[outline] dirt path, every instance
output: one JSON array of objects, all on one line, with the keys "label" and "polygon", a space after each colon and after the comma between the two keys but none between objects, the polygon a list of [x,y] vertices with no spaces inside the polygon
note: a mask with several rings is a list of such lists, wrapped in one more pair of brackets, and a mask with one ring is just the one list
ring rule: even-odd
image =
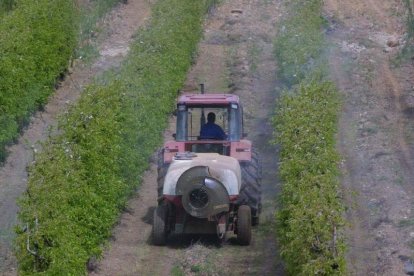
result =
[{"label": "dirt path", "polygon": [[50,129],[56,126],[58,116],[64,113],[68,107],[78,99],[84,86],[88,85],[94,78],[110,68],[118,66],[128,51],[128,47],[133,35],[149,16],[150,12],[150,0],[129,0],[127,5],[121,4],[108,14],[100,24],[106,31],[97,38],[100,57],[92,64],[77,63],[70,71],[72,71],[61,84],[46,106],[44,112],[38,112],[33,118],[30,124],[16,144],[9,148],[10,153],[4,165],[0,170],[0,274],[15,275],[16,263],[11,251],[11,242],[14,236],[13,227],[17,221],[17,210],[16,199],[25,191],[27,183],[27,167],[33,160],[33,155],[40,150],[40,143],[46,139],[50,133]]},{"label": "dirt path", "polygon": [[[172,237],[166,247],[152,246],[150,242],[152,214],[156,204],[156,168],[153,163],[145,175],[137,196],[128,203],[128,211],[123,214],[118,225],[113,231],[113,239],[100,262],[93,264],[93,270],[89,275],[179,275],[183,272],[187,275],[202,273],[206,275],[283,275],[283,268],[278,253],[273,226],[276,193],[279,189],[279,183],[277,179],[277,153],[275,147],[268,144],[272,136],[270,121],[277,95],[275,78],[276,74],[276,67],[272,51],[272,40],[275,35],[275,26],[280,12],[279,1],[248,0],[228,0],[212,12],[205,26],[205,39],[201,42],[197,62],[188,75],[184,91],[198,91],[198,84],[204,82],[208,92],[232,92],[240,96],[244,104],[245,122],[249,137],[257,147],[263,162],[263,182],[264,210],[261,220],[262,224],[254,231],[252,244],[248,247],[239,247],[231,237],[221,248],[215,239],[210,237],[186,237],[182,238]],[[173,117],[165,135],[165,139],[171,139],[174,128]]]},{"label": "dirt path", "polygon": [[329,58],[333,77],[344,94],[343,114],[340,121],[339,148],[344,158],[343,167],[343,187],[349,209],[346,214],[349,221],[347,232],[349,248],[348,262],[351,275],[403,275],[413,271],[411,258],[413,254],[412,245],[414,234],[414,220],[412,210],[413,199],[414,160],[412,140],[414,130],[410,124],[413,107],[413,77],[414,69],[411,64],[404,64],[396,68],[392,66],[403,42],[405,26],[403,1],[393,0],[376,1],[372,0],[364,1],[351,0],[347,1],[326,0],[326,16],[331,25],[328,36],[333,45]]}]

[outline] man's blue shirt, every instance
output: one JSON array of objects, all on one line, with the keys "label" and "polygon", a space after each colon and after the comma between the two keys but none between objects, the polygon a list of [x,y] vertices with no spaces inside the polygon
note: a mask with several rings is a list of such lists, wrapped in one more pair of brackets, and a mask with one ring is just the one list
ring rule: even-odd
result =
[{"label": "man's blue shirt", "polygon": [[214,123],[208,122],[202,126],[200,133],[200,139],[213,139],[224,140],[226,139],[226,135],[222,129],[221,127]]}]

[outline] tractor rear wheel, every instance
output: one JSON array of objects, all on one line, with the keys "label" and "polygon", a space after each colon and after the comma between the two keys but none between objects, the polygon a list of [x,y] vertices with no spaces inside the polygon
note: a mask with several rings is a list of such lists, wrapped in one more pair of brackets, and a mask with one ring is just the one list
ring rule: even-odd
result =
[{"label": "tractor rear wheel", "polygon": [[240,193],[240,204],[245,204],[250,206],[252,214],[252,225],[259,225],[259,217],[261,210],[262,206],[261,201],[261,187],[262,169],[261,164],[256,151],[252,150],[252,158],[250,162],[240,162],[242,182]]},{"label": "tractor rear wheel", "polygon": [[237,221],[237,239],[240,245],[249,245],[251,240],[251,211],[250,207],[246,205],[243,205],[238,208]]},{"label": "tractor rear wheel", "polygon": [[168,213],[168,209],[166,205],[162,204],[158,206],[157,206],[155,210],[154,209],[153,225],[152,232],[153,244],[156,245],[165,245],[166,243],[168,231],[167,230]]}]

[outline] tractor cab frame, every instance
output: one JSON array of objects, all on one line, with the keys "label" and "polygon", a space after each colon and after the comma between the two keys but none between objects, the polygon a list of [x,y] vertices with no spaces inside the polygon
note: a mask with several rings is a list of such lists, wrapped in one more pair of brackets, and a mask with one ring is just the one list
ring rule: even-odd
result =
[{"label": "tractor cab frame", "polygon": [[[243,109],[240,103],[238,96],[229,94],[188,94],[182,96],[178,99],[176,112],[177,118],[176,134],[174,136],[176,141],[170,141],[165,144],[164,151],[164,162],[169,163],[177,152],[214,153],[233,157],[240,161],[251,161],[251,142],[244,139],[245,135],[243,132]],[[200,137],[200,129],[206,122],[206,115],[210,112],[216,113],[217,118],[216,122],[226,132],[226,139],[220,140]]]}]

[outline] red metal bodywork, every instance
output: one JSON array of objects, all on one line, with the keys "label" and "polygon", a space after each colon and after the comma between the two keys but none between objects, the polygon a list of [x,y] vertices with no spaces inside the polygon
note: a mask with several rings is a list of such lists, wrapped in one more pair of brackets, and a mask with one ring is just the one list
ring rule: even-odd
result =
[{"label": "red metal bodywork", "polygon": [[[228,147],[228,155],[233,157],[240,161],[251,161],[251,141],[247,140],[233,141],[226,141],[199,140],[195,141],[183,141],[185,142],[169,141],[164,144],[164,163],[170,163],[173,159],[174,155],[178,152],[192,151],[193,145],[200,144],[221,144],[225,147]],[[229,94],[185,94],[180,96],[177,102],[179,105],[182,104],[189,106],[196,105],[225,105],[234,103],[239,104],[239,98],[237,95]]]},{"label": "red metal bodywork", "polygon": [[214,141],[206,141],[200,140],[198,141],[187,141],[183,142],[171,141],[166,142],[164,146],[164,163],[170,163],[177,152],[182,152],[191,151],[193,145],[198,144],[207,144],[205,143],[214,144],[222,144],[226,147],[229,147],[229,155],[235,158],[240,161],[251,161],[251,141],[247,140],[242,140],[237,142],[221,141],[220,140]]},{"label": "red metal bodywork", "polygon": [[227,94],[185,94],[181,96],[180,96],[178,100],[178,104],[193,105],[198,105],[203,104],[207,105],[214,104],[220,105],[234,103],[239,103],[239,98],[237,95]]}]

